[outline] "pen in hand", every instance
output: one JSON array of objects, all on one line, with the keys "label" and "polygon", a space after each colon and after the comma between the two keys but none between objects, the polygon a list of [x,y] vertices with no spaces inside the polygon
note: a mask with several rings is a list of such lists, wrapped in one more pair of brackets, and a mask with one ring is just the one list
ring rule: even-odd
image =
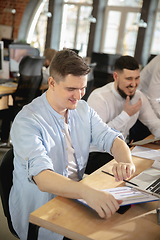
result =
[{"label": "pen in hand", "polygon": [[[123,180],[123,181],[138,187],[138,185],[129,181],[125,180]],[[114,175],[103,170],[102,171],[102,172],[111,176],[114,177]]]}]

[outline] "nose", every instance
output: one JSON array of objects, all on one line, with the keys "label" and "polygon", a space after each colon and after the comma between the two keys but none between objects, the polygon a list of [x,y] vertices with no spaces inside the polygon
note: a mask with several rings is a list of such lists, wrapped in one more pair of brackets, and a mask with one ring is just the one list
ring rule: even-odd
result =
[{"label": "nose", "polygon": [[78,100],[80,100],[82,98],[82,94],[81,90],[76,90],[74,94],[74,98]]},{"label": "nose", "polygon": [[133,87],[136,87],[137,86],[137,82],[136,79],[133,79],[131,83],[132,88]]}]

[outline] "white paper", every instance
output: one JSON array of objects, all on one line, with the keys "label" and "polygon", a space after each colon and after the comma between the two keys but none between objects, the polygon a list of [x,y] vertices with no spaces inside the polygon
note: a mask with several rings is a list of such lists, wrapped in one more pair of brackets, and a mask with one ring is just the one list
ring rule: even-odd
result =
[{"label": "white paper", "polygon": [[131,152],[132,155],[135,156],[148,159],[153,160],[160,161],[160,151],[149,148],[138,146],[136,146],[136,148],[135,146]]},{"label": "white paper", "polygon": [[160,198],[158,198],[152,195],[138,190],[134,188],[128,187],[119,187],[115,188],[107,189],[103,190],[106,191],[113,195],[116,199],[121,200],[123,200],[122,204],[120,204],[120,206],[124,206],[126,205],[140,203],[145,202],[156,201]]},{"label": "white paper", "polygon": [[152,165],[153,168],[160,169],[160,161],[157,160],[156,159]]}]

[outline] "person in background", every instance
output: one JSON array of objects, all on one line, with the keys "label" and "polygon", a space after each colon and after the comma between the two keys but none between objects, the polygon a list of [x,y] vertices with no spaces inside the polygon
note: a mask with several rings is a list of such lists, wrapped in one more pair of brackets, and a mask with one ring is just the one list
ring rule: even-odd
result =
[{"label": "person in background", "polygon": [[140,84],[138,88],[143,92],[148,99],[152,107],[158,118],[160,118],[160,55],[159,55],[155,57],[141,70],[140,75]]},{"label": "person in background", "polygon": [[47,48],[44,50],[44,54],[43,54],[45,58],[44,64],[42,65],[44,65],[43,70],[43,77],[42,84],[46,84],[48,83],[49,75],[49,66],[51,62],[51,61],[54,56],[56,52],[56,51],[55,49]]},{"label": "person in background", "polygon": [[[57,52],[50,65],[49,87],[47,91],[27,105],[18,113],[12,125],[11,132],[11,137],[13,145],[14,157],[13,185],[11,189],[9,200],[9,207],[13,226],[21,240],[27,239],[28,226],[30,213],[46,203],[57,195],[74,199],[84,199],[90,207],[98,213],[101,218],[108,218],[117,211],[119,205],[122,201],[116,199],[111,195],[107,193],[88,186],[84,184],[80,181],[83,177],[88,158],[90,143],[97,146],[100,151],[106,151],[113,155],[117,162],[113,166],[112,170],[117,182],[129,178],[136,169],[132,161],[129,148],[125,142],[121,133],[112,129],[105,123],[100,118],[95,111],[88,106],[87,102],[81,99],[85,93],[85,89],[87,84],[87,75],[90,71],[89,66],[85,63],[83,59],[71,50],[66,49]],[[52,232],[46,229],[40,228],[38,240],[62,240],[63,236]]]},{"label": "person in background", "polygon": [[[90,95],[88,99],[88,105],[94,109],[105,123],[107,123],[109,127],[116,129],[122,133],[127,143],[130,143],[130,141],[135,141],[140,140],[146,137],[151,133],[157,138],[160,137],[160,119],[156,115],[153,110],[147,98],[141,91],[137,89],[139,85],[140,81],[140,74],[138,62],[137,63],[136,59],[130,56],[122,56],[115,61],[115,66],[113,76],[114,82],[109,83],[102,87],[94,90]],[[95,158],[100,158],[102,155],[102,166],[107,160],[109,161],[111,156],[105,156],[108,154],[100,153],[95,147],[91,146],[89,159],[87,168],[86,173],[93,169],[93,162],[96,162]],[[145,130],[141,128],[136,131],[133,126],[138,120],[147,127]],[[133,133],[129,132],[132,127]],[[128,141],[128,135],[130,135],[130,140]]]}]

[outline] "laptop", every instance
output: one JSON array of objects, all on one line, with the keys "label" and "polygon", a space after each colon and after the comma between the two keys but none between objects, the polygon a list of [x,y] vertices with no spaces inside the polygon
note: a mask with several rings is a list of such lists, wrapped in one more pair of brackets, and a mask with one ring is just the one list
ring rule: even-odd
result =
[{"label": "laptop", "polygon": [[[152,168],[148,168],[142,172],[138,175],[130,180],[130,182],[131,182],[137,185],[133,187],[136,188],[143,191],[147,192],[155,196],[160,198],[160,170]],[[128,182],[127,181],[126,186],[128,186],[132,187],[134,186]]]}]

